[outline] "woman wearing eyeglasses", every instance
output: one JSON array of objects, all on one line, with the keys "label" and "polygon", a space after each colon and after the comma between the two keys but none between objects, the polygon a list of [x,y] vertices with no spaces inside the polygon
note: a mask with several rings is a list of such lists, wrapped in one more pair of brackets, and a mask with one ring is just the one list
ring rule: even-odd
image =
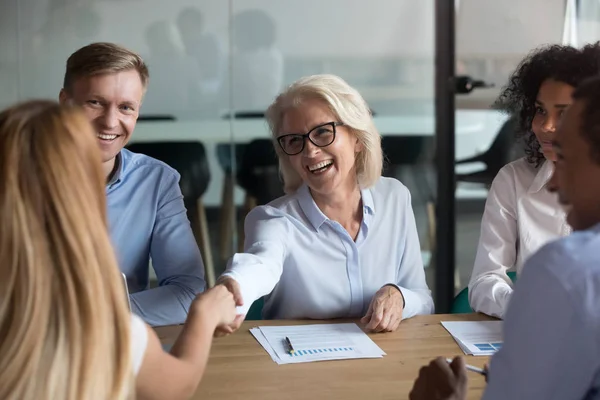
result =
[{"label": "woman wearing eyeglasses", "polygon": [[[317,75],[301,79],[278,96],[266,113],[278,156],[286,195],[250,212],[245,221],[245,252],[234,255],[219,282],[229,288],[242,310],[247,309],[257,299],[266,295],[262,316],[269,319],[304,319],[361,318],[368,329],[379,332],[396,330],[402,319],[433,312],[433,301],[425,278],[409,190],[397,180],[381,177],[382,163],[381,138],[374,125],[369,108],[358,92],[337,76]],[[239,320],[223,332],[230,333],[239,327]]]}]

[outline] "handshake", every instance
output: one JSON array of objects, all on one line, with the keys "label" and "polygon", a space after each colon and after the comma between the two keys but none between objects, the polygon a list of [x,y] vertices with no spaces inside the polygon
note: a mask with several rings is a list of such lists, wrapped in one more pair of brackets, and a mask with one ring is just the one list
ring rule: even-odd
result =
[{"label": "handshake", "polygon": [[198,295],[194,300],[190,308],[190,317],[194,318],[197,316],[207,321],[210,325],[215,326],[215,336],[224,336],[234,332],[241,326],[246,314],[238,314],[236,307],[243,305],[239,284],[233,279],[229,277],[224,277],[219,279],[215,286]]}]

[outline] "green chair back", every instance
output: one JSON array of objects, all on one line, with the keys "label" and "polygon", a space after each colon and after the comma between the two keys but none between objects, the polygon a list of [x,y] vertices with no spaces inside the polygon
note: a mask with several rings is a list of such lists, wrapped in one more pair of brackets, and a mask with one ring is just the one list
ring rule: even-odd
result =
[{"label": "green chair back", "polygon": [[264,304],[264,298],[261,297],[253,303],[248,312],[246,316],[245,320],[262,320],[262,311]]},{"label": "green chair back", "polygon": [[[468,287],[466,287],[458,293],[458,294],[455,298],[451,309],[451,313],[455,314],[462,313],[471,313],[475,311],[470,307],[468,296]],[[507,273],[507,274],[514,284],[517,278],[516,276],[516,272],[512,271]]]}]

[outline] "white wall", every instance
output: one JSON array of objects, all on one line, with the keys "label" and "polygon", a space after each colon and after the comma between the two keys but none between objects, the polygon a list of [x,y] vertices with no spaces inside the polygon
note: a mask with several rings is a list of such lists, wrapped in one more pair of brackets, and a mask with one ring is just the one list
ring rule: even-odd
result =
[{"label": "white wall", "polygon": [[540,45],[550,43],[560,43],[564,18],[565,0],[461,0],[457,20],[456,47],[458,55],[520,55],[528,53],[531,49]]}]

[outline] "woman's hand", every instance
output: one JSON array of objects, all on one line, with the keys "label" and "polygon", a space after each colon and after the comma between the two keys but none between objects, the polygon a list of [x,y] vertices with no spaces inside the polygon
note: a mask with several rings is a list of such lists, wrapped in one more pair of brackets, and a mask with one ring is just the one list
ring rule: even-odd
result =
[{"label": "woman's hand", "polygon": [[214,325],[217,329],[228,326],[234,322],[236,318],[236,311],[234,297],[224,286],[219,285],[207,290],[196,297],[192,304],[190,311],[192,313],[196,313],[201,316],[206,317],[210,316],[214,318]]},{"label": "woman's hand", "polygon": [[360,321],[366,324],[366,329],[376,332],[388,332],[395,331],[398,327],[402,319],[402,315],[404,304],[404,298],[400,291],[395,286],[387,285],[379,289],[373,297],[366,315]]},{"label": "woman's hand", "polygon": [[[240,287],[237,281],[230,277],[225,276],[218,279],[216,287],[222,287],[226,288],[233,297],[236,306],[238,307],[243,305],[243,301]],[[219,326],[215,332],[215,336],[224,336],[232,333],[236,331],[241,325],[245,317],[246,316],[241,314],[236,316],[234,320],[231,323]]]}]

